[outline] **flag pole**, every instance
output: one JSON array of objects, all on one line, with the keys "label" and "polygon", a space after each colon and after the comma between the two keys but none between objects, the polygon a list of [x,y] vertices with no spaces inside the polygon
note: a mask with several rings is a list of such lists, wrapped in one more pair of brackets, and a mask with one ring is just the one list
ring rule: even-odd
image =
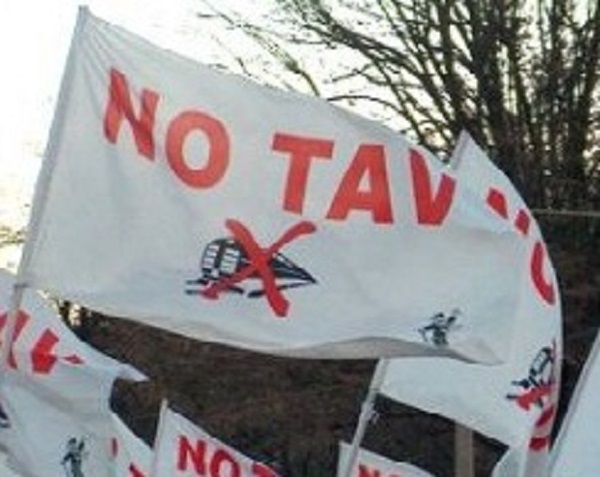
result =
[{"label": "flag pole", "polygon": [[344,471],[340,477],[351,477],[357,457],[359,449],[368,425],[372,418],[374,413],[374,403],[384,378],[389,362],[389,358],[381,358],[377,363],[375,370],[373,374],[367,394],[362,406],[358,421],[345,464]]},{"label": "flag pole", "polygon": [[474,456],[473,431],[469,428],[455,422],[455,433],[454,437],[455,455],[455,477],[474,477]]},{"label": "flag pole", "polygon": [[161,404],[158,415],[157,421],[157,427],[155,432],[154,445],[153,447],[155,451],[153,453],[150,471],[149,475],[153,476],[157,474],[158,462],[157,458],[158,454],[157,450],[163,437],[165,420],[166,420],[166,414],[169,408],[169,402],[167,398],[162,398]]},{"label": "flag pole", "polygon": [[23,245],[14,283],[10,294],[5,338],[0,349],[0,385],[4,380],[5,373],[9,365],[10,354],[15,336],[18,312],[21,307],[25,291],[28,286],[26,275],[33,252],[34,245],[39,235],[39,223],[45,204],[56,156],[57,137],[64,129],[65,110],[67,95],[73,82],[74,58],[74,53],[76,42],[89,15],[88,7],[79,7],[78,15],[74,29],[62,79],[54,115],[50,129],[42,166],[38,176],[33,199],[27,235]]},{"label": "flag pole", "polygon": [[[455,422],[454,439],[454,465],[455,477],[474,477],[474,454],[473,431],[457,422]],[[466,130],[462,130],[449,160],[449,166],[455,171],[459,168],[462,157],[470,136]]]}]

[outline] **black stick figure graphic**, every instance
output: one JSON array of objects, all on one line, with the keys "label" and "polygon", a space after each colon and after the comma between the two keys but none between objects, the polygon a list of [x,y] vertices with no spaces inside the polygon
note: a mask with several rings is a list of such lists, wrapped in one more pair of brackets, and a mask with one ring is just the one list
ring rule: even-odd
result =
[{"label": "black stick figure graphic", "polygon": [[448,345],[448,341],[447,337],[449,332],[456,324],[460,311],[459,309],[455,309],[448,315],[442,312],[438,312],[430,318],[430,324],[426,325],[418,330],[425,342],[429,342],[439,347],[444,347]]},{"label": "black stick figure graphic", "polygon": [[82,469],[83,461],[86,457],[85,452],[85,442],[84,438],[78,439],[73,437],[68,440],[66,447],[66,452],[61,461],[64,468],[66,477],[85,477]]}]

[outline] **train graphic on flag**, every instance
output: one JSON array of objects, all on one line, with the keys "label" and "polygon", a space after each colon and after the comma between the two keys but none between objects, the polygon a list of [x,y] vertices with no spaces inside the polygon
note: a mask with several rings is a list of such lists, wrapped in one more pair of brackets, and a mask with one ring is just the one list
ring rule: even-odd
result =
[{"label": "train graphic on flag", "polygon": [[[244,248],[235,238],[221,238],[212,241],[205,247],[200,260],[200,277],[187,281],[186,294],[200,294],[206,287],[231,277],[249,267],[255,267]],[[309,273],[280,252],[275,252],[268,260],[268,267],[275,280],[277,289],[281,290],[315,284],[317,280]],[[258,271],[254,269],[245,280],[228,285],[226,290],[235,293],[253,298],[262,297],[265,293],[263,282]]]}]

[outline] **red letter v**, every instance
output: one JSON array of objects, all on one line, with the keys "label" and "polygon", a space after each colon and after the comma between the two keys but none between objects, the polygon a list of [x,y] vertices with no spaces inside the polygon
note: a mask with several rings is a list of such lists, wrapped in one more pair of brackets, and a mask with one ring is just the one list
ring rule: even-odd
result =
[{"label": "red letter v", "polygon": [[455,179],[443,173],[438,188],[436,192],[432,191],[431,176],[424,157],[417,151],[411,148],[410,153],[410,162],[413,186],[413,191],[417,213],[417,219],[419,224],[433,225],[438,225],[442,223],[448,214],[453,199],[456,183]]}]

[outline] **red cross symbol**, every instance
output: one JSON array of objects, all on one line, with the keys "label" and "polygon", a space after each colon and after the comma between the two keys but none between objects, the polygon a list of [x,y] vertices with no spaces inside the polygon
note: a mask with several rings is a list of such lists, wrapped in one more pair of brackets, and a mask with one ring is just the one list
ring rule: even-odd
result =
[{"label": "red cross symbol", "polygon": [[282,234],[280,238],[267,248],[261,248],[248,228],[238,221],[233,219],[227,219],[226,226],[233,235],[234,239],[242,246],[248,256],[249,264],[238,272],[212,284],[201,293],[205,298],[216,299],[219,293],[227,289],[234,284],[242,281],[256,272],[262,281],[266,297],[270,306],[278,317],[286,317],[289,307],[289,302],[277,287],[274,275],[269,266],[269,262],[274,254],[291,241],[303,235],[311,234],[316,231],[316,227],[313,223],[306,221],[299,222],[291,227]]}]

